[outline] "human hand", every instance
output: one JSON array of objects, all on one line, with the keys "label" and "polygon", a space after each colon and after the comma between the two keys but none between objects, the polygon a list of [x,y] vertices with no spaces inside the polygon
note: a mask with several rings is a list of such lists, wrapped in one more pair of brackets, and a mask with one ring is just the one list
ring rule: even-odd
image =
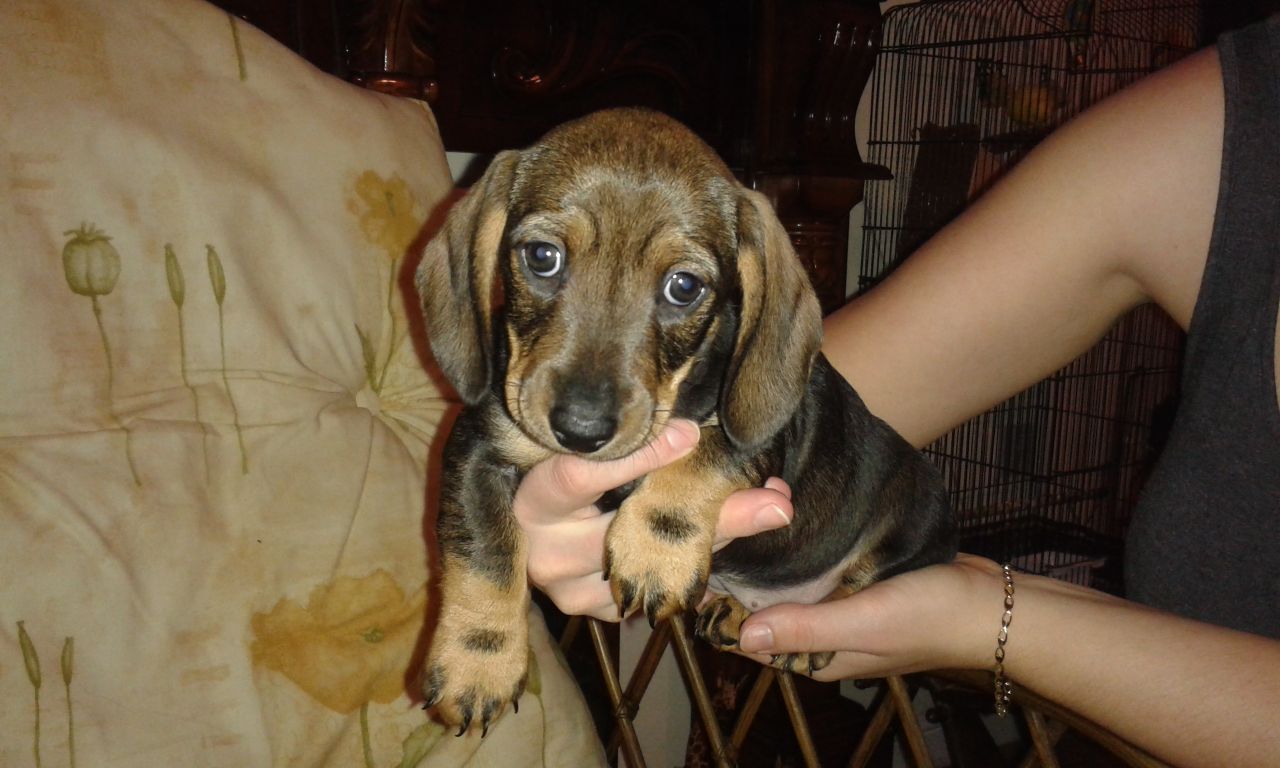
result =
[{"label": "human hand", "polygon": [[744,622],[739,641],[743,654],[768,665],[772,654],[837,650],[830,664],[812,675],[817,680],[875,677],[943,668],[963,669],[984,668],[990,664],[1003,607],[1003,583],[1000,566],[984,558],[962,554],[951,563],[931,566],[887,579],[848,597],[814,605],[780,604],[755,613]]},{"label": "human hand", "polygon": [[[693,450],[700,436],[696,423],[679,419],[671,421],[653,441],[627,457],[600,463],[572,455],[557,455],[535,466],[521,482],[512,509],[528,541],[528,571],[530,581],[549,596],[561,611],[617,622],[618,611],[602,572],[605,535],[615,513],[604,514],[594,505],[602,494],[681,458]],[[716,550],[735,538],[789,525],[792,515],[789,487],[781,480],[772,477],[763,488],[749,489],[733,493],[722,507],[716,533]]]}]

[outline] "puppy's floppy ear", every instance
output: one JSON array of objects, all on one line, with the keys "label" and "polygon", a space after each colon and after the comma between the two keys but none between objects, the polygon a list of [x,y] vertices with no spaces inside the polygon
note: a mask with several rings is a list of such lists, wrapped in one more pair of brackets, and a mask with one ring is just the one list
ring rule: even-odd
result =
[{"label": "puppy's floppy ear", "polygon": [[786,424],[803,397],[821,341],[821,310],[808,276],[793,249],[789,238],[764,195],[742,188],[738,208],[738,268],[742,292],[741,316],[735,349],[721,399],[720,422],[730,440],[738,446],[760,446]]},{"label": "puppy's floppy ear", "polygon": [[427,245],[415,281],[420,298],[430,344],[436,360],[465,403],[473,404],[483,397],[490,384],[493,347],[492,334],[493,295],[515,166],[520,156],[517,151],[505,151],[496,156],[482,177],[450,211],[442,228]]}]

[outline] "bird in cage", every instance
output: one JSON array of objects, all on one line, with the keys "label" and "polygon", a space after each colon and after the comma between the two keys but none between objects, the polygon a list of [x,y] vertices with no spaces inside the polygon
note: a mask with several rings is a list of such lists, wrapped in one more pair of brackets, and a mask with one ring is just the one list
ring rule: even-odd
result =
[{"label": "bird in cage", "polygon": [[1064,19],[1067,31],[1071,33],[1066,40],[1071,57],[1072,64],[1079,69],[1083,69],[1087,63],[1088,36],[1092,33],[1096,0],[1071,0],[1064,9]]},{"label": "bird in cage", "polygon": [[1064,100],[1060,89],[1053,82],[1042,82],[1014,89],[1010,94],[1006,107],[1006,112],[1012,121],[1026,127],[1040,129],[1047,128],[1056,123],[1064,104]]},{"label": "bird in cage", "polygon": [[1023,127],[1033,129],[1045,129],[1055,124],[1065,104],[1065,99],[1061,89],[1053,80],[1047,69],[1042,72],[1039,82],[1027,84],[1016,84],[990,62],[984,62],[979,65],[977,77],[979,100],[985,107],[1003,109],[1011,121]]}]

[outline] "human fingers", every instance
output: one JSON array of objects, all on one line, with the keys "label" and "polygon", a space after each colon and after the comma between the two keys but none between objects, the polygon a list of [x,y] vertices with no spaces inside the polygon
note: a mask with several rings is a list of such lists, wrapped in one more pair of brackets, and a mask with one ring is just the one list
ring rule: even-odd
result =
[{"label": "human fingers", "polygon": [[567,615],[580,615],[615,623],[620,621],[619,612],[607,582],[601,579],[598,573],[595,573],[557,582],[554,586],[554,590],[546,592],[561,612]]},{"label": "human fingers", "polygon": [[559,522],[535,526],[525,529],[528,551],[527,570],[530,583],[546,594],[560,611],[568,615],[584,615],[609,621],[618,621],[618,611],[608,583],[603,577],[602,567],[605,534],[616,513],[601,514],[597,512],[591,517],[583,519],[566,518]]},{"label": "human fingers", "polygon": [[526,529],[528,548],[528,572],[531,583],[549,594],[559,606],[560,599],[556,591],[561,583],[588,576],[603,584],[602,572],[605,534],[616,513],[596,514],[582,519],[567,518],[557,523],[535,526]]},{"label": "human fingers", "polygon": [[780,478],[768,478],[764,487],[738,491],[731,495],[721,507],[716,529],[714,549],[722,548],[735,538],[748,536],[789,525],[794,514],[791,503],[789,486]]},{"label": "human fingers", "polygon": [[595,507],[587,507],[591,514],[582,518],[571,516],[552,522],[524,527],[528,549],[527,570],[530,582],[548,596],[561,612],[570,615],[580,614],[608,620],[617,620],[617,612],[608,583],[603,578],[602,569],[605,534],[616,513],[601,514]]},{"label": "human fingers", "polygon": [[814,605],[779,604],[749,617],[741,629],[740,643],[742,650],[752,655],[828,651],[839,651],[829,666],[813,676],[821,680],[911,672],[937,667],[974,667],[985,663],[988,604],[998,607],[1002,586],[993,562],[962,555],[956,562],[922,569],[888,579],[848,597]]},{"label": "human fingers", "polygon": [[615,460],[599,462],[568,454],[557,455],[536,465],[524,478],[517,492],[515,514],[520,521],[527,524],[543,524],[557,520],[590,506],[604,493],[679,459],[693,450],[700,436],[698,426],[690,420],[672,419],[655,439],[631,454]]}]

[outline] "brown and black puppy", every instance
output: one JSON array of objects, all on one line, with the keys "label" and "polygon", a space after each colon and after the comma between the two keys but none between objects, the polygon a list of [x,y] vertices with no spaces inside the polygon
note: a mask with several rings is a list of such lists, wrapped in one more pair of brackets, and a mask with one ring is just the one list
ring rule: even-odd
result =
[{"label": "brown and black puppy", "polygon": [[[528,591],[525,542],[512,513],[512,496],[525,471],[557,451],[604,460],[621,457],[643,446],[674,416],[702,423],[702,438],[691,455],[610,496],[621,507],[608,532],[604,569],[622,614],[641,608],[652,623],[697,604],[708,584],[725,595],[704,607],[698,634],[723,647],[731,647],[748,612],[782,601],[813,602],[850,593],[884,577],[954,556],[954,526],[939,476],[926,460],[869,411],[820,354],[821,318],[815,295],[780,223],[762,196],[739,185],[720,159],[689,130],[657,112],[612,109],[557,128],[528,150],[501,153],[428,245],[417,279],[434,357],[466,403],[446,443],[438,526],[442,559],[440,619],[426,666],[425,701],[463,732],[475,721],[484,728],[523,691],[526,671]],[[721,503],[736,490],[759,486],[770,475],[783,477],[792,487],[795,518],[786,528],[735,541],[712,556],[713,535]],[[780,658],[777,664],[811,671],[824,665],[831,654]]]}]

